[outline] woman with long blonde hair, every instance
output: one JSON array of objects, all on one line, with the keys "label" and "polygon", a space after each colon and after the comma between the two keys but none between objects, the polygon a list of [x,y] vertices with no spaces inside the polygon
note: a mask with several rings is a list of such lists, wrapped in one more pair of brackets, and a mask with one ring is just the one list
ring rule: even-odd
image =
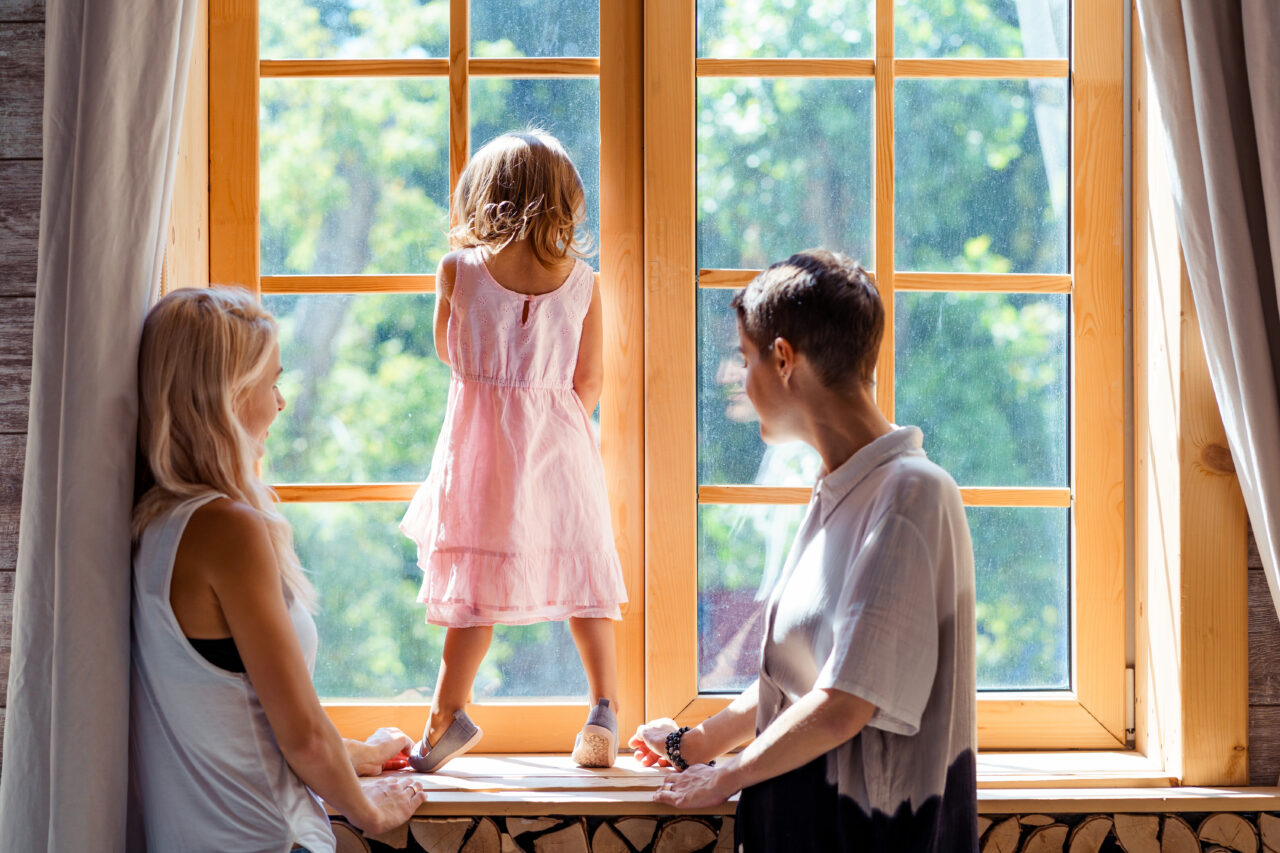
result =
[{"label": "woman with long blonde hair", "polygon": [[343,741],[322,709],[311,681],[317,638],[312,616],[316,595],[294,552],[291,530],[256,471],[270,426],[285,404],[276,384],[281,368],[275,321],[249,293],[236,287],[180,290],[160,299],[145,321],[139,359],[139,445],[143,490],[134,508],[132,767],[148,844],[152,850],[333,851],[336,843],[318,795],[364,830],[375,834],[404,823],[425,797],[417,783],[389,777],[362,787],[356,774],[377,775],[387,761],[408,750],[413,742],[397,729],[382,729],[366,742]]}]

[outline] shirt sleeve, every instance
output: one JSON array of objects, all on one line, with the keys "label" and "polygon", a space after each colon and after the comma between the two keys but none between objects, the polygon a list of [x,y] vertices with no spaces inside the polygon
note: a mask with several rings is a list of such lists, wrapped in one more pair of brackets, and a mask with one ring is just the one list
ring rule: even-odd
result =
[{"label": "shirt sleeve", "polygon": [[933,559],[916,525],[902,515],[890,512],[877,524],[851,559],[832,624],[832,649],[815,682],[815,688],[833,688],[859,696],[878,708],[867,725],[897,734],[915,735],[932,689],[938,660],[938,627]]}]

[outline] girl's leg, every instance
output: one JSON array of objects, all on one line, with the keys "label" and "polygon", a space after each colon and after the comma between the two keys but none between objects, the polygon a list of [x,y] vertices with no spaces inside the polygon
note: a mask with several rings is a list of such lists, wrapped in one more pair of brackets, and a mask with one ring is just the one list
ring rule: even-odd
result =
[{"label": "girl's leg", "polygon": [[611,708],[617,713],[618,707],[616,652],[613,620],[605,618],[574,618],[569,619],[571,632],[583,664],[591,694],[590,704],[594,706],[599,698],[609,699]]},{"label": "girl's leg", "polygon": [[480,665],[489,647],[492,635],[492,625],[466,628],[449,628],[446,633],[439,676],[436,683],[430,716],[424,736],[430,746],[434,746],[453,720],[455,713],[465,708],[470,696],[472,686]]}]

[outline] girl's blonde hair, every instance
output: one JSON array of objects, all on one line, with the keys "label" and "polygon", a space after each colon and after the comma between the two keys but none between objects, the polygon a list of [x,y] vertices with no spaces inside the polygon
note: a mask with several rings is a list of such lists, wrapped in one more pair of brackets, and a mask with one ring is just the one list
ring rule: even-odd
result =
[{"label": "girl's blonde hair", "polygon": [[585,258],[593,252],[589,235],[577,233],[585,220],[585,196],[581,177],[558,140],[541,130],[533,129],[523,132],[508,133],[491,140],[473,155],[458,181],[451,213],[450,248],[484,247],[496,253],[516,240],[528,238],[535,257],[546,268],[572,255]]},{"label": "girl's blonde hair", "polygon": [[255,440],[243,427],[236,411],[253,384],[268,366],[277,334],[276,321],[249,292],[237,287],[179,289],[159,300],[145,320],[139,355],[139,454],[143,491],[133,507],[132,532],[136,541],[150,522],[182,500],[217,493],[256,509],[266,523],[285,587],[307,608],[314,608],[316,595],[294,551],[291,527],[274,506],[274,495],[255,472]]}]

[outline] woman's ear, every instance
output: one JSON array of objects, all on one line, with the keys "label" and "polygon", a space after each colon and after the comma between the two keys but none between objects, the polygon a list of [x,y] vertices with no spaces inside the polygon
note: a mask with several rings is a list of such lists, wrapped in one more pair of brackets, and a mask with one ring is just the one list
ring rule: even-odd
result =
[{"label": "woman's ear", "polygon": [[795,366],[796,354],[793,347],[788,340],[782,337],[776,337],[772,346],[773,359],[779,370],[781,377],[784,381],[788,380]]}]

